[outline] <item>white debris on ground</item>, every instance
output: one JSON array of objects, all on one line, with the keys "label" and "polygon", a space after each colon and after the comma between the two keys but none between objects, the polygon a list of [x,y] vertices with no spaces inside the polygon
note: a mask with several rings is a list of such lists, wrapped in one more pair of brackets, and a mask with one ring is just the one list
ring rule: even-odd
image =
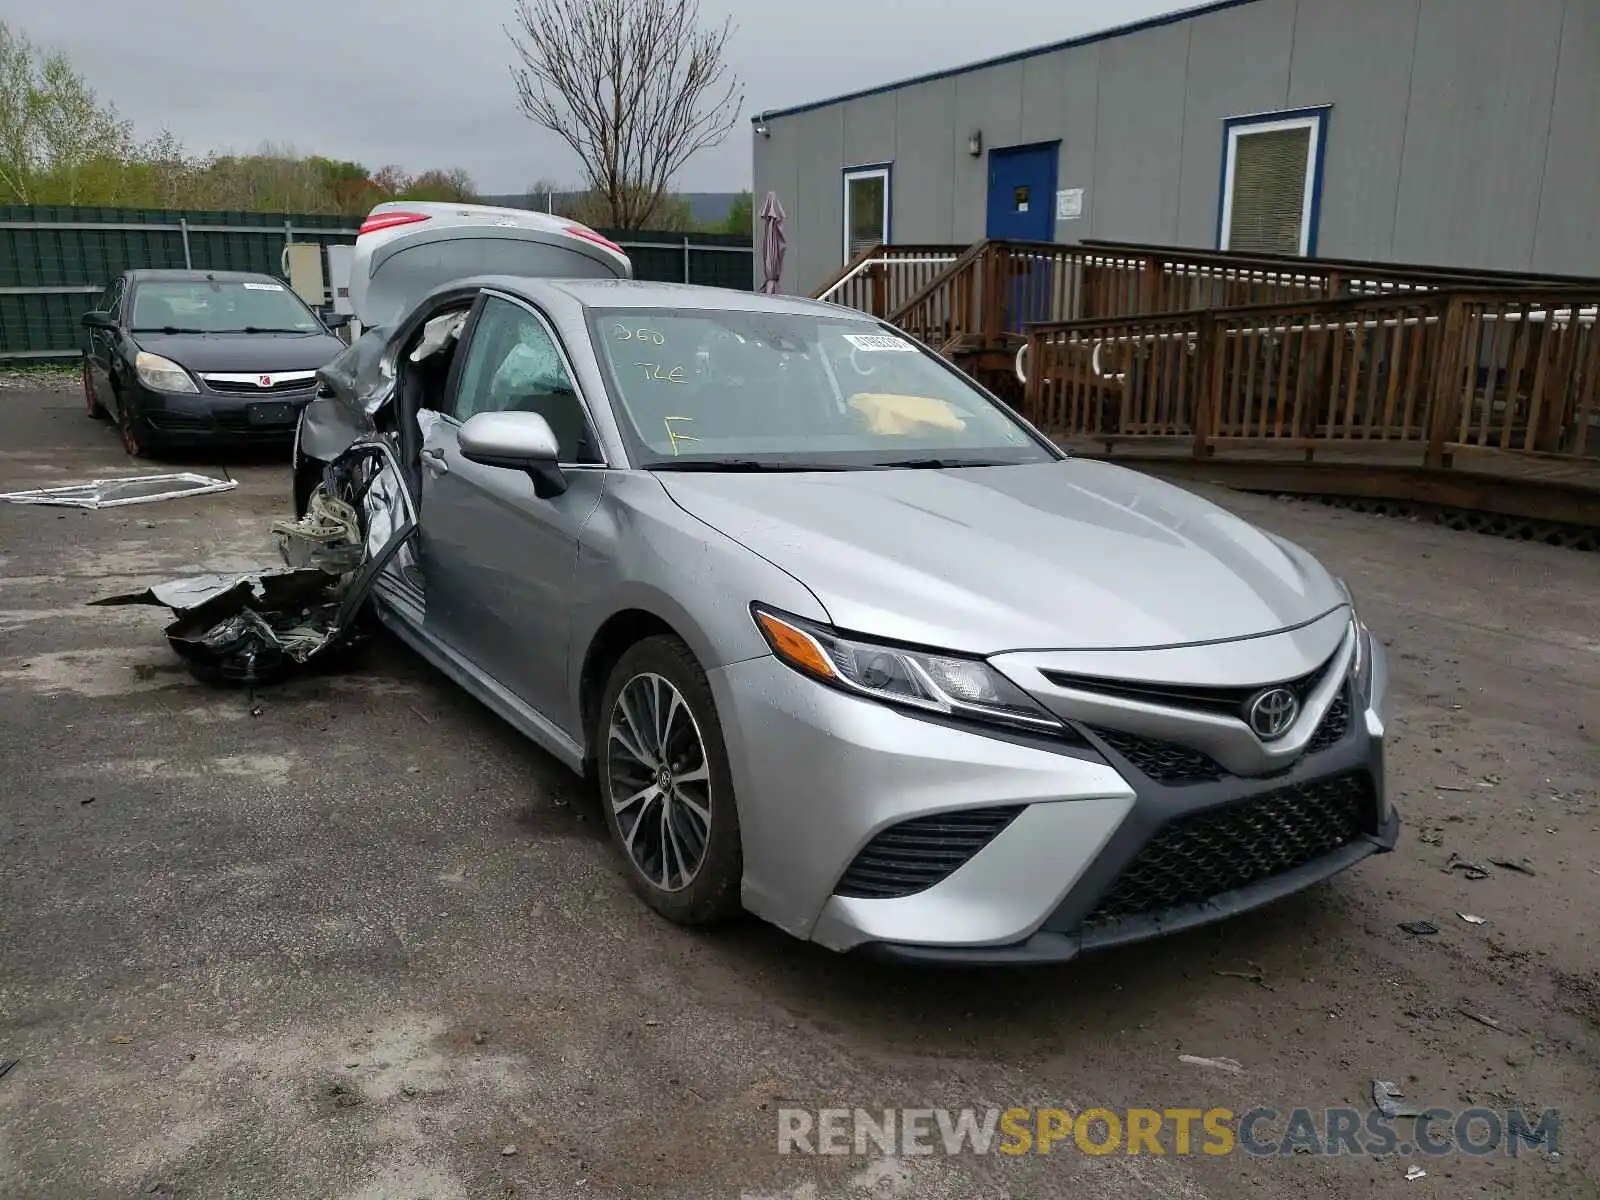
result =
[{"label": "white debris on ground", "polygon": [[219,479],[191,472],[182,472],[98,479],[52,487],[0,493],[0,502],[23,504],[64,506],[94,509],[140,504],[181,497],[202,495],[232,490],[238,485],[231,479]]}]

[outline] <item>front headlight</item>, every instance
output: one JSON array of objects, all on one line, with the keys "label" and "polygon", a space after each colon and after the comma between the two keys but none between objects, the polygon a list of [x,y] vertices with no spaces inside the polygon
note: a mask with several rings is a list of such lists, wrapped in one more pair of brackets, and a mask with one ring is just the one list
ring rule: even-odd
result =
[{"label": "front headlight", "polygon": [[822,682],[878,700],[946,715],[1001,723],[1039,731],[1062,732],[1065,727],[1016,686],[982,660],[900,648],[845,638],[827,627],[755,606],[751,607],[755,620],[775,654],[788,665]]},{"label": "front headlight", "polygon": [[153,390],[165,392],[197,393],[199,389],[185,369],[170,359],[145,351],[141,351],[136,355],[135,366],[138,377],[143,384]]},{"label": "front headlight", "polygon": [[1336,577],[1335,581],[1346,596],[1351,612],[1351,627],[1355,643],[1349,674],[1354,683],[1358,697],[1364,700],[1370,699],[1372,658],[1372,636],[1357,612],[1352,592],[1343,579]]}]

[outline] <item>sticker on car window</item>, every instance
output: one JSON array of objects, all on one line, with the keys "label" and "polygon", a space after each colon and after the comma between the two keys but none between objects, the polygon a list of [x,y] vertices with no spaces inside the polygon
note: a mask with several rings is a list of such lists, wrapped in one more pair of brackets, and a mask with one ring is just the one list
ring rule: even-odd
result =
[{"label": "sticker on car window", "polygon": [[248,290],[280,292],[284,290],[283,285],[272,283],[246,282],[242,286]]},{"label": "sticker on car window", "polygon": [[891,335],[863,334],[844,334],[844,339],[861,352],[875,352],[894,351],[915,353],[916,347],[904,339]]}]

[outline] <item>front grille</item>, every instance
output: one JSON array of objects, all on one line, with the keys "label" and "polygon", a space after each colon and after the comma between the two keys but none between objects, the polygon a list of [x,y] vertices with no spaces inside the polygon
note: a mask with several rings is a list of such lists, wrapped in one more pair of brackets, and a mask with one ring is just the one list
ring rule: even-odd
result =
[{"label": "front grille", "polygon": [[1355,772],[1273,790],[1228,806],[1176,818],[1162,827],[1084,921],[1089,926],[1196,904],[1303,866],[1354,841],[1376,829],[1375,795],[1367,773]]},{"label": "front grille", "polygon": [[262,387],[255,381],[220,380],[203,376],[210,390],[221,393],[246,393],[263,396],[306,391],[317,387],[315,378],[289,379],[276,382],[269,387]]},{"label": "front grille", "polygon": [[1043,675],[1051,684],[1085,692],[1157,705],[1238,717],[1242,715],[1247,704],[1265,688],[1280,686],[1290,689],[1302,704],[1323,678],[1333,659],[1329,659],[1309,674],[1279,684],[1271,683],[1257,684],[1242,688],[1148,683],[1081,676],[1054,671],[1044,671]]},{"label": "front grille", "polygon": [[1350,706],[1346,693],[1342,690],[1335,698],[1313,736],[1307,747],[1307,753],[1315,753],[1330,748],[1343,739],[1348,729],[1350,720]]},{"label": "front grille", "polygon": [[1221,766],[1203,752],[1175,743],[1122,731],[1091,727],[1094,733],[1141,772],[1153,780],[1170,786],[1211,782],[1224,778],[1227,774]]},{"label": "front grille", "polygon": [[951,812],[910,819],[878,833],[856,857],[834,890],[836,895],[859,898],[895,898],[915,894],[940,882],[984,848],[1021,813],[1023,806],[1005,806]]}]

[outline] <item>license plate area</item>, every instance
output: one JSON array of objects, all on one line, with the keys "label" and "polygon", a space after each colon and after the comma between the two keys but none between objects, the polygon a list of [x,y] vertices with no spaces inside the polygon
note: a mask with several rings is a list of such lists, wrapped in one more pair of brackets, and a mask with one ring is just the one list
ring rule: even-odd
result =
[{"label": "license plate area", "polygon": [[287,426],[293,423],[295,415],[295,406],[289,401],[251,402],[245,411],[248,424],[253,427]]}]

